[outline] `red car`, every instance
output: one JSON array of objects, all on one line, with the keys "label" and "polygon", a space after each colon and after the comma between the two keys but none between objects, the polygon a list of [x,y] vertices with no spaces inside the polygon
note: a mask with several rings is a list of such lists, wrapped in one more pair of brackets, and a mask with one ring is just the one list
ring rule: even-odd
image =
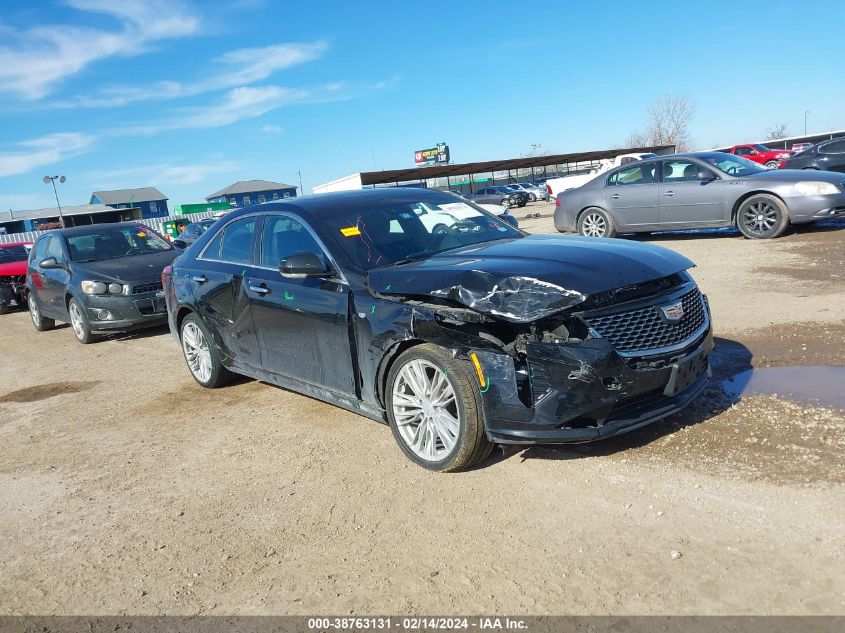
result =
[{"label": "red car", "polygon": [[17,242],[19,243],[10,243],[0,244],[0,314],[8,313],[13,304],[23,308],[26,304],[25,287],[25,280],[27,272],[27,262],[31,243]]},{"label": "red car", "polygon": [[781,161],[793,155],[793,152],[789,150],[772,150],[761,144],[746,144],[744,145],[737,145],[725,150],[728,153],[745,158],[754,162],[761,164],[770,169],[776,169]]}]

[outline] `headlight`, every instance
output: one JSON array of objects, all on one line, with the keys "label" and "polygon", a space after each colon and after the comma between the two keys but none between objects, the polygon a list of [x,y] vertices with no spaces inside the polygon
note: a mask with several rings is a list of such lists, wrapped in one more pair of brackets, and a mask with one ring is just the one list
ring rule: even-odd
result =
[{"label": "headlight", "polygon": [[790,157],[790,154],[786,153],[781,153],[777,155],[777,158],[781,158],[782,159]]},{"label": "headlight", "polygon": [[801,195],[828,195],[835,194],[839,192],[836,186],[832,183],[813,181],[804,181],[795,184],[795,188]]},{"label": "headlight", "polygon": [[104,282],[94,281],[82,281],[81,284],[82,289],[85,294],[90,294],[94,295],[105,294],[108,290],[108,286]]},{"label": "headlight", "polygon": [[112,283],[108,285],[108,289],[109,293],[117,295],[118,294],[122,294],[124,290],[124,286],[122,284]]}]

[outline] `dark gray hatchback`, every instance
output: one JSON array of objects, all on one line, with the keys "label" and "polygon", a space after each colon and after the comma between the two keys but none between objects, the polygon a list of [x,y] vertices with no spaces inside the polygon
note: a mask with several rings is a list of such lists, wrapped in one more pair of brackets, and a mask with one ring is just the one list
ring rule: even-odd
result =
[{"label": "dark gray hatchback", "polygon": [[130,222],[93,225],[56,230],[39,237],[31,250],[27,273],[28,305],[34,326],[39,331],[51,329],[57,320],[70,323],[77,338],[81,343],[92,343],[99,333],[130,330],[161,324],[166,321],[166,308],[162,293],[161,272],[180,254],[163,237],[143,224]]}]

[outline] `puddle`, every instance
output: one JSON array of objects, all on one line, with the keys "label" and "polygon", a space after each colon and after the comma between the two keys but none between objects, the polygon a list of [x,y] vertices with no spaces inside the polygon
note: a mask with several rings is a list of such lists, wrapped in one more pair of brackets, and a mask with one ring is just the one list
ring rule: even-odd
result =
[{"label": "puddle", "polygon": [[72,393],[76,393],[90,389],[99,384],[100,381],[81,381],[79,382],[65,382],[49,383],[25,388],[8,393],[0,397],[0,403],[24,403],[40,401],[63,394]]},{"label": "puddle", "polygon": [[753,395],[776,395],[801,403],[845,410],[845,366],[791,366],[750,369],[738,374],[732,379],[721,383],[728,394],[736,398]]}]

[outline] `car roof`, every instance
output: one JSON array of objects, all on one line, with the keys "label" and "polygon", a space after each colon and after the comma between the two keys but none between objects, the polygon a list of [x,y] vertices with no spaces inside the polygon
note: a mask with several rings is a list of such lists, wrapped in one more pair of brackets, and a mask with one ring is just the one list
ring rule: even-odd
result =
[{"label": "car roof", "polygon": [[143,221],[139,220],[137,221],[115,223],[101,223],[71,227],[60,229],[55,229],[49,232],[52,233],[59,233],[66,236],[77,235],[83,235],[93,233],[104,227],[114,228],[125,227],[136,227],[143,224]]}]

